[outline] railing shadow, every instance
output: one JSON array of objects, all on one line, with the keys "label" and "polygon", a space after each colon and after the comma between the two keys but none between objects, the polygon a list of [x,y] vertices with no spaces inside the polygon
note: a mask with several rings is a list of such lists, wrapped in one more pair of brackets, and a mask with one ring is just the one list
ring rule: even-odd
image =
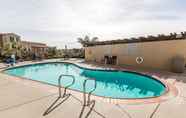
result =
[{"label": "railing shadow", "polygon": [[[58,89],[59,93],[57,98],[46,110],[43,114],[43,116],[45,116],[52,112],[54,110],[67,100],[71,95],[72,94],[67,94],[67,89],[75,83],[75,77],[71,75],[60,75],[58,79]],[[61,79],[63,79],[63,77],[68,77],[72,78],[72,83],[68,85],[65,87],[64,86],[63,96],[62,93],[61,87],[62,89],[61,83]],[[61,100],[62,98],[62,101],[57,104],[58,101]]]},{"label": "railing shadow", "polygon": [[[86,107],[89,107],[91,109],[86,113],[85,118],[88,118],[91,113],[92,112],[94,107],[95,107],[95,100],[92,100],[90,99],[91,95],[95,90],[97,86],[96,81],[95,79],[86,79],[83,84],[83,104],[80,114],[79,113],[79,118],[82,118]],[[86,85],[87,81],[94,81],[94,89],[91,90],[91,91],[86,94]]]},{"label": "railing shadow", "polygon": [[[85,116],[85,118],[88,118],[91,113],[93,110],[95,106],[95,101],[92,101],[91,105],[89,107],[90,109]],[[79,118],[82,118],[83,116],[83,114],[85,110],[86,106],[84,104],[79,115]]]},{"label": "railing shadow", "polygon": [[[54,110],[67,100],[70,96],[70,94],[67,94],[69,95],[63,98],[59,97],[47,108],[47,109],[43,114],[43,116],[45,116],[52,112]],[[56,104],[60,99],[63,99],[60,103]]]}]

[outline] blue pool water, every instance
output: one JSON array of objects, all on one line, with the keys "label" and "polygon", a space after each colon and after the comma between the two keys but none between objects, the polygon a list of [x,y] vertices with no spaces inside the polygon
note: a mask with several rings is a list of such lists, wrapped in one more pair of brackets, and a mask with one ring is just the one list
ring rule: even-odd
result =
[{"label": "blue pool water", "polygon": [[[113,71],[104,71],[87,69],[77,66],[73,64],[65,63],[48,63],[44,64],[37,64],[19,67],[6,70],[4,72],[10,75],[13,75],[39,81],[55,85],[59,84],[58,83],[58,78],[61,74],[65,74],[74,75],[75,77],[75,84],[69,88],[76,90],[82,91],[83,89],[83,84],[84,80],[88,78],[92,78],[96,79],[97,84],[97,88],[96,89],[93,93],[95,95],[107,97],[118,98],[146,98],[158,96],[162,95],[165,91],[165,86],[160,82],[148,76],[143,75],[131,72]],[[62,80],[62,84],[63,86],[68,85],[71,81],[72,80],[67,77],[63,79]],[[88,88],[87,90],[91,89],[93,87],[94,83],[90,81],[87,84]]]}]

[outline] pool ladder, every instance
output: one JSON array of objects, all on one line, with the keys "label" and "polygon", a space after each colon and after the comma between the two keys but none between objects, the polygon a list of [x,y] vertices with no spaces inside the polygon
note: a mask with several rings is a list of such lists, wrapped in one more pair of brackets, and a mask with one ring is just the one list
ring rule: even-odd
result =
[{"label": "pool ladder", "polygon": [[[92,94],[95,90],[97,86],[96,80],[91,78],[87,79],[86,79],[83,84],[83,106],[80,113],[79,118],[82,118],[84,110],[85,110],[85,107],[89,107],[90,109],[85,116],[85,118],[89,118],[88,117],[92,111],[95,105],[95,100],[91,100],[90,98]],[[87,92],[86,89],[87,80],[88,81],[94,81],[94,87],[91,91]]]},{"label": "pool ladder", "polygon": [[[75,77],[72,75],[65,75],[63,74],[59,76],[58,81],[58,96],[56,100],[49,106],[43,114],[43,116],[45,116],[52,112],[54,110],[58,107],[70,97],[71,95],[69,92],[67,95],[67,89],[75,83]],[[83,106],[80,113],[79,118],[82,118],[85,108],[85,107],[89,107],[90,109],[86,115],[85,114],[85,118],[89,118],[88,117],[93,109],[95,105],[95,100],[92,100],[90,99],[91,95],[95,90],[97,86],[96,80],[94,79],[86,79],[85,81],[84,79],[83,86]],[[63,94],[62,95],[62,90],[61,81],[63,78],[64,77],[70,77],[72,80],[71,84],[70,84],[65,87],[64,88]],[[91,91],[87,92],[85,91],[87,90],[86,87],[87,81],[94,81],[94,87]],[[56,104],[61,98],[63,100],[57,104]]]},{"label": "pool ladder", "polygon": [[[75,77],[72,75],[63,75],[63,74],[59,76],[58,81],[58,96],[56,100],[51,104],[43,114],[43,116],[46,116],[47,115],[59,106],[69,98],[71,94],[67,94],[67,89],[75,83]],[[68,85],[65,87],[64,88],[63,94],[62,95],[62,91],[61,87],[62,89],[61,83],[61,79],[62,81],[63,77],[70,77],[72,79],[72,83]],[[63,100],[57,104],[56,104],[61,98]]]}]

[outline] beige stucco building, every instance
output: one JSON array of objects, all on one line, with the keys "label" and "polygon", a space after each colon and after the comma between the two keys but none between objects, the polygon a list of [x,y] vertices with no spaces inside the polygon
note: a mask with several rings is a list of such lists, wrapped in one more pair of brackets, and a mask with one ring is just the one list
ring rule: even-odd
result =
[{"label": "beige stucco building", "polygon": [[24,50],[29,53],[33,53],[39,56],[45,56],[49,47],[45,44],[44,43],[32,42],[26,41],[22,41],[20,36],[14,33],[0,33],[0,54],[3,54],[4,52],[8,53],[4,50],[9,50],[14,49],[10,52],[13,53],[15,53],[21,57],[21,51]]},{"label": "beige stucco building", "polygon": [[5,48],[5,47],[9,48],[13,48],[13,44],[17,46],[21,46],[21,40],[19,35],[12,33],[0,33],[0,48]]},{"label": "beige stucco building", "polygon": [[[127,40],[109,41],[101,42],[97,42],[89,44],[85,47],[85,60],[88,61],[94,61],[100,63],[104,63],[104,60],[105,56],[115,56],[116,58],[116,64],[121,65],[127,65],[141,67],[146,68],[150,68],[167,70],[171,70],[171,66],[172,60],[175,56],[179,56],[186,57],[186,37],[184,36],[180,36],[182,37],[177,37],[168,39],[158,40],[147,40],[147,39],[142,41],[140,40],[131,41]],[[137,63],[136,60],[137,57],[141,57],[143,58],[143,62],[141,63]]]},{"label": "beige stucco building", "polygon": [[5,55],[3,56],[8,55],[11,53],[13,54],[13,53],[17,55],[21,56],[21,55],[20,51],[14,49],[21,49],[21,37],[19,35],[12,33],[0,33],[0,55]]},{"label": "beige stucco building", "polygon": [[46,54],[49,47],[45,44],[43,43],[34,42],[26,41],[22,41],[22,45],[24,49],[25,48],[27,52],[35,53],[37,55],[44,56],[45,54],[45,52]]}]

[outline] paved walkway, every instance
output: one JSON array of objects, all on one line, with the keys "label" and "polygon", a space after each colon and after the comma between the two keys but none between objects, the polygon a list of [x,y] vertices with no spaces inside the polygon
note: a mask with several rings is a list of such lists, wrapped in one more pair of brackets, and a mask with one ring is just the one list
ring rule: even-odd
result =
[{"label": "paved walkway", "polygon": [[[55,87],[28,80],[21,79],[0,73],[0,118],[45,118],[43,117],[50,118],[78,118],[81,111],[82,105],[82,96],[80,93],[77,95],[70,91],[72,94],[70,98],[48,115],[44,116],[42,115],[47,108],[57,97],[57,88]],[[130,105],[128,104],[114,104],[97,100],[96,99],[96,104],[93,110],[89,116],[89,118],[186,118],[186,111],[185,113],[186,105],[186,78],[185,74],[168,74],[164,73],[164,79],[175,85],[179,92],[178,96],[170,99],[166,101],[159,103],[137,104]],[[91,108],[86,108],[84,113],[86,114]],[[177,80],[175,81],[172,80]]]}]

